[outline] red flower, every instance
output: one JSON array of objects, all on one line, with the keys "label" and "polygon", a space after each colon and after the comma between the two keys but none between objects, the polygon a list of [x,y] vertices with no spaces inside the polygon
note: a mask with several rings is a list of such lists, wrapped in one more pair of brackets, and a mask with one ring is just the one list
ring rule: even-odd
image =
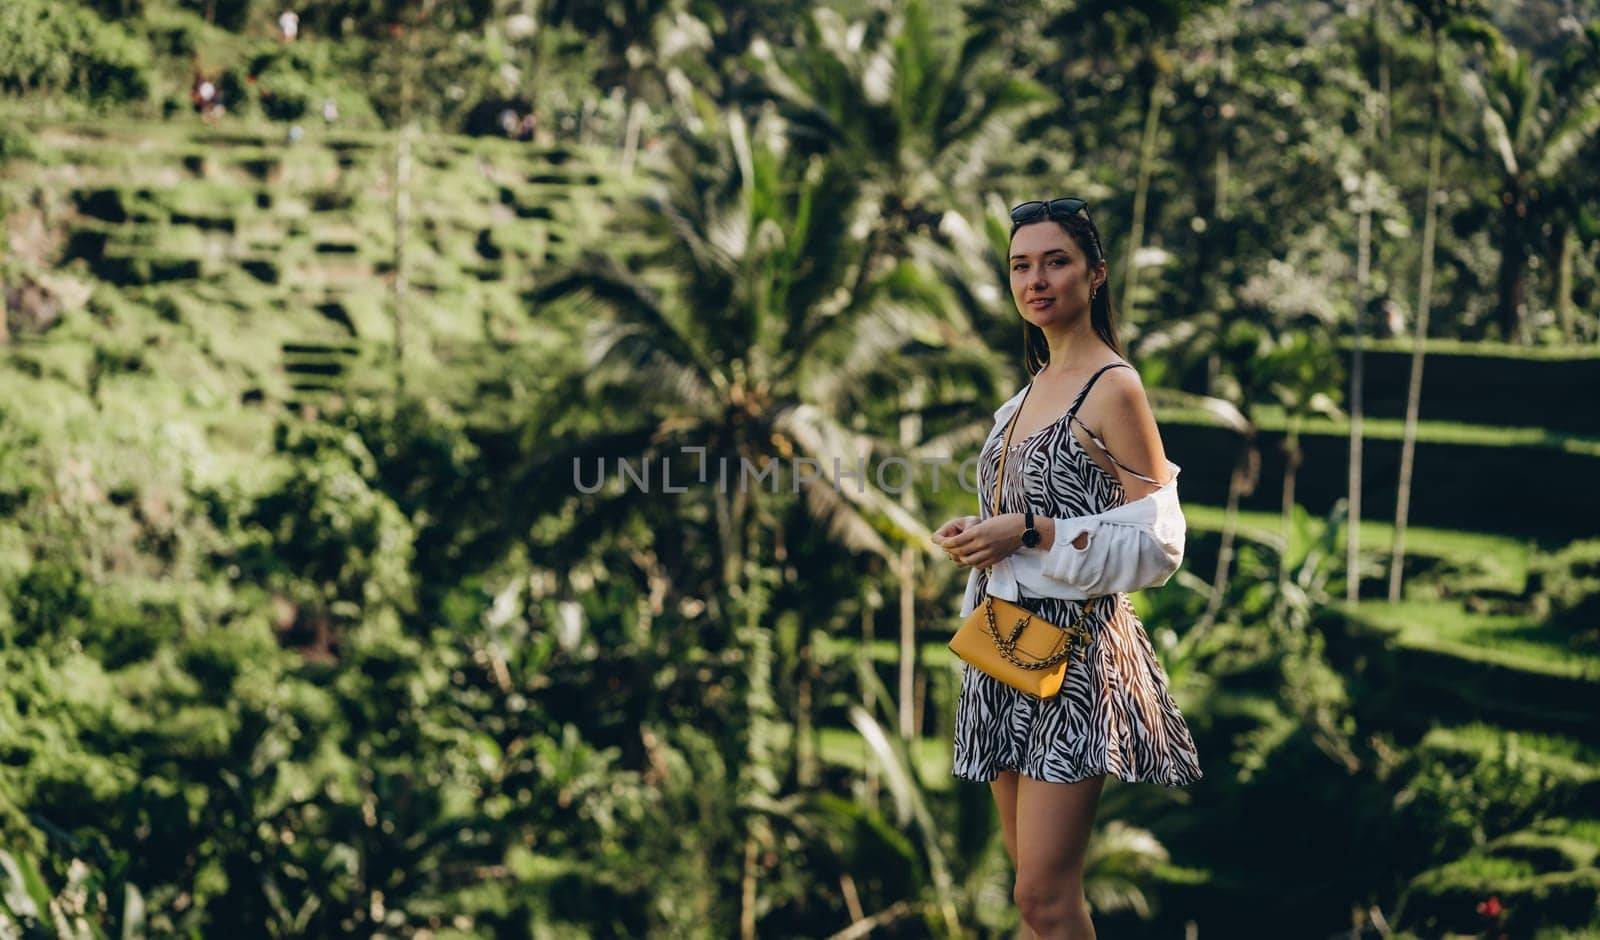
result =
[{"label": "red flower", "polygon": [[1476,909],[1479,914],[1490,919],[1497,919],[1504,909],[1499,901],[1497,896],[1492,896],[1485,901],[1478,904]]}]

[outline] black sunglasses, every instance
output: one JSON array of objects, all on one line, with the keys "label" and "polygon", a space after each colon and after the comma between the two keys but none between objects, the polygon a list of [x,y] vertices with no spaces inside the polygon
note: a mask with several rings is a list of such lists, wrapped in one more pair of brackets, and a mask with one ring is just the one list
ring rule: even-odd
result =
[{"label": "black sunglasses", "polygon": [[1087,209],[1087,201],[1079,197],[1063,197],[1046,201],[1034,200],[1019,204],[1010,210],[1010,218],[1014,224],[1024,224],[1046,217],[1058,220],[1064,220],[1079,212]]},{"label": "black sunglasses", "polygon": [[1080,197],[1061,197],[1047,201],[1034,200],[1022,203],[1012,208],[1010,212],[1014,234],[1016,227],[1047,217],[1056,221],[1064,221],[1081,211],[1089,225],[1089,233],[1095,253],[1103,260],[1104,254],[1097,229],[1087,211],[1087,201]]}]

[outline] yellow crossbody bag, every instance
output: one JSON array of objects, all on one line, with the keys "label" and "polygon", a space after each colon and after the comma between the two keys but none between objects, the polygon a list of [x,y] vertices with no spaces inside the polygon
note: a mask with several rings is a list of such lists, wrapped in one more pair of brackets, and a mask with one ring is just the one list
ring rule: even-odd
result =
[{"label": "yellow crossbody bag", "polygon": [[[1064,682],[1074,650],[1081,660],[1092,638],[1085,627],[1093,600],[1086,600],[1077,623],[1063,629],[1015,603],[986,594],[982,602],[966,617],[948,646],[958,657],[990,676],[1011,687],[1042,699],[1057,695]],[[1000,493],[1012,433],[1027,392],[1009,421],[1001,451],[991,515],[999,515]]]}]

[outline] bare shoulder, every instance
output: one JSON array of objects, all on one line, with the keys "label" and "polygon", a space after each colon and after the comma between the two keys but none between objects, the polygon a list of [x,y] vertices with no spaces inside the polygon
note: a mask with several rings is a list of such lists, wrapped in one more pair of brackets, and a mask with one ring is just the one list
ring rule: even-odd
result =
[{"label": "bare shoulder", "polygon": [[1108,369],[1084,407],[1084,423],[1098,435],[1088,452],[1108,473],[1117,475],[1129,499],[1145,495],[1164,479],[1166,459],[1159,431],[1140,376],[1134,368]]},{"label": "bare shoulder", "polygon": [[1084,404],[1091,414],[1102,415],[1115,419],[1149,414],[1150,409],[1144,385],[1141,377],[1135,368],[1130,365],[1125,368],[1113,368],[1106,371],[1099,379],[1095,391]]}]

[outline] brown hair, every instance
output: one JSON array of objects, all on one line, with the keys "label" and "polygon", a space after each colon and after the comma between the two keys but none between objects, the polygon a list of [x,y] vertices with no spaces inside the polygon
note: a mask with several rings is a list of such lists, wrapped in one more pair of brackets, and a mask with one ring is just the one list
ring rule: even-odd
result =
[{"label": "brown hair", "polygon": [[[1091,269],[1105,259],[1099,234],[1085,209],[1065,218],[1051,215],[1036,220],[1012,225],[1011,239],[1023,225],[1054,222],[1073,239],[1085,256],[1087,268]],[[1115,313],[1109,289],[1109,271],[1108,267],[1107,284],[1103,284],[1091,302],[1090,316],[1093,330],[1119,357],[1126,357],[1116,335]],[[1049,360],[1049,349],[1047,340],[1040,328],[1023,320],[1025,365],[1030,376],[1035,375],[1047,365]]]}]

